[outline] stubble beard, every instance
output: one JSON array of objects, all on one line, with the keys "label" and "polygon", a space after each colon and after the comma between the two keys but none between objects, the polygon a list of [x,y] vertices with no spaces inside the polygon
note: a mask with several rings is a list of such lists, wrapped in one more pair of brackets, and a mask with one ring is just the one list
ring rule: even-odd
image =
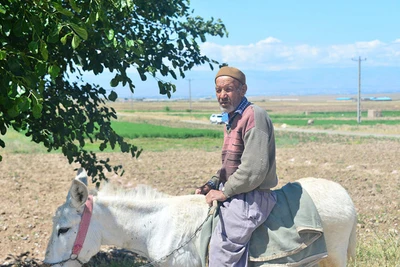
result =
[{"label": "stubble beard", "polygon": [[235,110],[233,106],[230,105],[229,107],[222,107],[220,104],[220,110],[223,112],[230,113],[234,111]]}]

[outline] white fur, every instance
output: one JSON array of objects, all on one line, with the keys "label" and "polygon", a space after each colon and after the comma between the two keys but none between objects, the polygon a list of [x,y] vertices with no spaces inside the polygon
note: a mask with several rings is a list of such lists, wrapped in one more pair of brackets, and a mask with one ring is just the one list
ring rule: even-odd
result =
[{"label": "white fur", "polygon": [[[194,232],[207,216],[208,208],[203,195],[169,196],[158,192],[148,187],[140,186],[129,192],[122,191],[107,185],[95,196],[93,215],[79,259],[85,263],[100,250],[101,245],[111,245],[127,249],[146,257],[151,261],[161,259],[187,240],[192,236]],[[322,219],[328,251],[328,257],[321,262],[319,266],[346,266],[347,256],[354,256],[355,248],[355,235],[356,215],[353,204],[345,189],[338,184],[324,179],[305,178],[298,181],[308,192],[314,201]],[[53,220],[53,232],[46,253],[45,263],[53,263],[66,259],[70,256],[83,210],[82,206],[77,206],[76,201],[73,197],[68,197],[66,203],[59,207]],[[158,264],[162,266],[201,266],[200,259],[198,253],[199,239],[195,238],[194,240],[174,254]],[[80,189],[71,187],[69,194],[73,196],[74,192],[87,192],[86,184],[73,182]],[[68,261],[63,265],[67,267],[80,266],[76,261]],[[58,235],[59,228],[71,228],[66,233]],[[82,180],[82,172],[78,178]]]}]

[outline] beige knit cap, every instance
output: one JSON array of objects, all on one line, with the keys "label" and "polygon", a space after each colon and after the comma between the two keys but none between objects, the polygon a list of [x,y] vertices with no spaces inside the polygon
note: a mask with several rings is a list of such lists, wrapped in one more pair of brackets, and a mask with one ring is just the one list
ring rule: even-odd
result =
[{"label": "beige knit cap", "polygon": [[237,80],[242,84],[246,84],[246,78],[244,73],[238,69],[234,67],[224,66],[225,67],[221,67],[216,75],[215,80],[219,77],[222,76],[229,76]]}]

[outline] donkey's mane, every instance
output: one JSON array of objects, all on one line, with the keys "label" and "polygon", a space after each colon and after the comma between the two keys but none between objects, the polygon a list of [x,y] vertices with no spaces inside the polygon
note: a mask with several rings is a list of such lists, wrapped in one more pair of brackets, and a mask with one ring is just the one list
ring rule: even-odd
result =
[{"label": "donkey's mane", "polygon": [[98,195],[105,196],[109,196],[121,198],[127,198],[131,200],[136,199],[151,199],[168,198],[172,196],[160,192],[148,185],[144,185],[142,184],[138,185],[134,188],[129,188],[129,189],[110,183],[106,183],[104,187],[98,192]]}]

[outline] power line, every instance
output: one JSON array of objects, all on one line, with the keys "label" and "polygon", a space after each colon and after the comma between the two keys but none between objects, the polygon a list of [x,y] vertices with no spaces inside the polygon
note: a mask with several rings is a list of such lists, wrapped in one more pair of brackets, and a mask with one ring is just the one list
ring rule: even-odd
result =
[{"label": "power line", "polygon": [[192,107],[191,94],[191,83],[192,79],[188,79],[189,85],[189,111],[192,111]]},{"label": "power line", "polygon": [[358,93],[357,110],[357,121],[360,125],[361,121],[361,62],[367,60],[366,58],[362,59],[361,59],[360,55],[358,59],[356,59],[352,58],[353,61],[358,61]]}]

